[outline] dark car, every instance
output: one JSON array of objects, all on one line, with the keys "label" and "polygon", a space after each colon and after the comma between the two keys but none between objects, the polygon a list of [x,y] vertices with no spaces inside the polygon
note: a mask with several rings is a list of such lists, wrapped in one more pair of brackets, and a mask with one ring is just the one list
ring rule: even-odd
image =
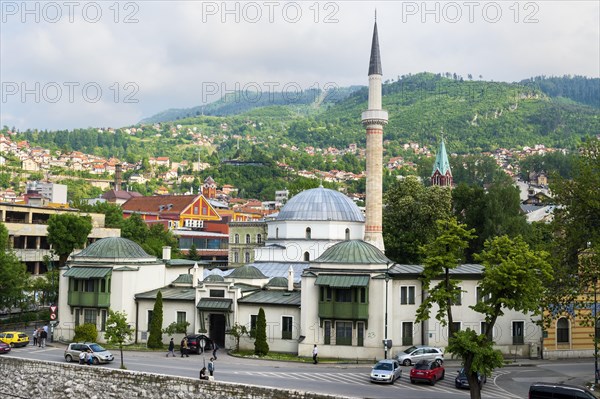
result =
[{"label": "dark car", "polygon": [[[465,389],[469,388],[469,385],[466,373],[465,374],[464,368],[462,368],[458,371],[458,375],[455,379],[455,384],[456,388],[465,388]],[[478,381],[480,387],[482,387],[486,382],[487,381],[486,376],[480,373],[477,373]]]},{"label": "dark car", "polygon": [[199,354],[202,353],[201,340],[204,340],[204,351],[212,350],[214,344],[211,338],[203,334],[195,334],[191,335],[187,335],[188,343],[188,347],[189,353]]},{"label": "dark car", "polygon": [[444,379],[445,375],[445,369],[438,360],[419,360],[415,365],[410,372],[410,380],[413,384],[418,381],[425,382],[429,382],[430,385],[434,385],[439,380]]},{"label": "dark car", "polygon": [[584,387],[564,384],[540,383],[531,384],[528,399],[550,399],[554,398],[561,399],[597,399],[599,396]]},{"label": "dark car", "polygon": [[11,351],[11,347],[10,345],[5,343],[1,341],[0,342],[0,353],[9,353]]}]

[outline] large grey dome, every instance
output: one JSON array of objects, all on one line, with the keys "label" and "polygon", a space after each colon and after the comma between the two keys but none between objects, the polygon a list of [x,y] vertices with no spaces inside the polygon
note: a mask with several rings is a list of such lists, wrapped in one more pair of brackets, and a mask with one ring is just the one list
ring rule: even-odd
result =
[{"label": "large grey dome", "polygon": [[350,198],[339,192],[333,190],[320,187],[318,188],[306,190],[293,197],[286,203],[277,216],[276,220],[280,221],[289,220],[314,221],[339,221],[364,222],[364,217],[361,211],[358,207]]}]

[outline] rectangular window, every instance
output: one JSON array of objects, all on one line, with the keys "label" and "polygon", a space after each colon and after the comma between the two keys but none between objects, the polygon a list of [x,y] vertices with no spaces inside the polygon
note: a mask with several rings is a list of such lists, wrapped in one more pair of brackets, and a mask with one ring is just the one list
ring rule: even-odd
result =
[{"label": "rectangular window", "polygon": [[512,324],[512,331],[513,345],[517,345],[524,344],[524,322],[522,321],[513,321]]},{"label": "rectangular window", "polygon": [[80,325],[80,309],[75,309],[75,325],[78,326]]},{"label": "rectangular window", "polygon": [[331,341],[331,321],[325,321],[324,324],[324,344],[326,345],[330,345]]},{"label": "rectangular window", "polygon": [[401,286],[401,291],[400,295],[401,299],[401,304],[404,305],[411,304],[415,304],[415,286]]},{"label": "rectangular window", "polygon": [[360,303],[364,303],[363,304],[367,302],[367,294],[366,287],[361,287],[359,290],[360,299]]},{"label": "rectangular window", "polygon": [[150,328],[153,316],[153,310],[148,310],[147,313],[147,330],[145,331],[150,331]]},{"label": "rectangular window", "polygon": [[100,292],[106,292],[106,281],[107,280],[104,279],[100,280],[101,285],[100,290]]},{"label": "rectangular window", "polygon": [[403,322],[402,325],[402,345],[405,346],[413,345],[413,322]]},{"label": "rectangular window", "polygon": [[282,339],[292,339],[292,330],[293,318],[288,316],[282,316]]},{"label": "rectangular window", "polygon": [[342,302],[346,303],[348,302],[352,302],[352,293],[351,289],[336,289],[336,302]]},{"label": "rectangular window", "polygon": [[331,301],[332,295],[332,291],[331,287],[327,286],[321,286],[320,289],[320,298],[321,302],[326,301]]},{"label": "rectangular window", "polygon": [[357,345],[360,346],[364,346],[364,327],[365,323],[363,322],[357,322]]},{"label": "rectangular window", "polygon": [[483,322],[480,322],[480,334],[485,334],[486,332],[487,327],[487,323],[485,321],[481,321]]},{"label": "rectangular window", "polygon": [[85,309],[84,312],[84,323],[87,324],[91,324],[96,325],[97,321],[97,310],[95,309]]},{"label": "rectangular window", "polygon": [[462,287],[457,287],[457,292],[455,297],[452,301],[452,305],[457,306],[463,305],[462,304]]},{"label": "rectangular window", "polygon": [[223,290],[216,290],[212,289],[209,291],[209,295],[210,297],[223,298],[225,297],[225,291]]},{"label": "rectangular window", "polygon": [[250,315],[250,336],[253,337],[255,336],[256,331],[257,319],[258,315]]},{"label": "rectangular window", "polygon": [[461,330],[461,322],[452,322],[452,325],[450,327],[452,332],[455,333]]},{"label": "rectangular window", "polygon": [[478,286],[476,289],[476,300],[478,303],[481,302],[486,302],[490,300],[492,295],[488,294],[484,296],[482,292],[483,291],[481,287]]},{"label": "rectangular window", "polygon": [[106,310],[101,310],[101,331],[105,331],[106,330],[107,312]]},{"label": "rectangular window", "polygon": [[186,321],[186,312],[184,311],[177,311],[177,323],[185,323]]},{"label": "rectangular window", "polygon": [[352,322],[336,322],[336,345],[352,345]]},{"label": "rectangular window", "polygon": [[85,292],[94,292],[94,282],[96,281],[89,279],[91,280],[85,280]]},{"label": "rectangular window", "polygon": [[199,211],[199,207],[198,206],[194,206],[193,211],[194,214],[197,215],[198,215]]}]

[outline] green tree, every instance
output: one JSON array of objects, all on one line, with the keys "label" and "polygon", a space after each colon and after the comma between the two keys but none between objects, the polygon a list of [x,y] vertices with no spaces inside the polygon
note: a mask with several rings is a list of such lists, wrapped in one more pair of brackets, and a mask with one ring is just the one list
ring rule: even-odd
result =
[{"label": "green tree", "polygon": [[134,213],[123,221],[121,229],[121,237],[129,239],[141,245],[144,243],[149,234],[149,230],[147,226],[142,218],[139,213]]},{"label": "green tree", "polygon": [[192,245],[191,245],[187,255],[187,259],[194,260],[199,260],[200,258],[198,254],[196,246],[192,242]]},{"label": "green tree", "polygon": [[74,334],[73,341],[76,342],[96,342],[98,334],[97,328],[95,324],[89,323],[85,323],[78,326],[75,326],[74,330]]},{"label": "green tree", "polygon": [[27,291],[34,293],[34,297],[37,297],[37,304],[43,306],[57,303],[58,295],[58,286],[60,274],[58,268],[53,267],[53,262],[51,261],[49,256],[45,255],[44,260],[48,271],[44,274],[36,278],[30,279],[30,286]]},{"label": "green tree", "polygon": [[9,241],[9,234],[4,224],[0,222],[0,310],[9,310],[16,307],[21,307],[26,298],[25,291],[29,284],[29,275],[24,264],[19,260],[10,246]]},{"label": "green tree", "polygon": [[173,322],[162,331],[164,334],[171,335],[178,333],[184,334],[187,333],[187,330],[190,324],[189,322],[185,321],[181,322]]},{"label": "green tree", "polygon": [[435,238],[437,220],[447,220],[451,215],[451,195],[450,190],[437,186],[426,187],[415,177],[410,176],[399,182],[385,193],[383,215],[383,233],[387,256],[396,262],[414,264],[421,262],[422,255],[418,248]]},{"label": "green tree", "polygon": [[254,353],[258,356],[264,356],[268,354],[269,350],[269,346],[267,342],[266,327],[266,319],[265,312],[261,306],[257,317],[255,339],[254,348]]},{"label": "green tree", "polygon": [[145,239],[141,244],[142,248],[149,254],[159,257],[162,257],[162,248],[165,246],[170,246],[171,248],[173,258],[179,253],[177,240],[170,230],[166,229],[162,224],[153,224],[148,230],[148,234]]},{"label": "green tree", "polygon": [[47,230],[48,234],[48,241],[52,246],[54,251],[59,257],[59,266],[64,266],[70,254],[77,248],[83,248],[92,229],[91,216],[84,216],[68,213],[62,214],[54,214],[49,217]]},{"label": "green tree", "polygon": [[[436,318],[442,326],[453,326],[452,306],[462,293],[458,285],[458,281],[450,278],[450,270],[457,268],[463,262],[465,250],[468,246],[469,241],[473,238],[473,229],[467,230],[465,224],[460,224],[453,218],[446,220],[437,220],[437,227],[438,235],[432,242],[420,248],[424,256],[422,278],[423,290],[427,291],[427,295],[417,310],[416,317],[417,323],[429,319],[432,305],[436,304],[438,308]],[[441,279],[435,286],[431,287],[432,280]],[[450,327],[447,334],[450,339],[453,335],[453,331]]]},{"label": "green tree", "polygon": [[477,381],[477,372],[484,374],[489,376],[494,368],[502,366],[502,358],[498,351],[494,351],[492,333],[497,319],[504,314],[504,309],[530,314],[534,316],[542,313],[547,284],[552,280],[552,268],[547,261],[548,253],[541,251],[533,251],[523,239],[519,237],[512,239],[505,235],[487,241],[483,252],[475,257],[483,266],[483,277],[479,284],[481,300],[471,308],[485,316],[485,328],[482,334],[478,336],[470,329],[458,332],[450,339],[447,350],[462,359],[470,387],[471,399],[481,399],[480,387]]},{"label": "green tree", "polygon": [[236,322],[229,330],[227,333],[235,338],[236,344],[235,352],[236,351],[237,353],[239,350],[240,339],[245,335],[249,335],[249,332],[246,326],[239,324]]},{"label": "green tree", "polygon": [[162,348],[162,335],[163,313],[163,307],[162,294],[160,290],[159,290],[156,296],[156,300],[154,306],[152,314],[152,320],[151,320],[149,336],[147,344],[147,347],[157,349]]},{"label": "green tree", "polygon": [[127,316],[125,312],[116,312],[109,308],[109,315],[106,324],[105,338],[109,344],[114,344],[119,346],[121,359],[120,369],[125,369],[123,353],[123,344],[132,337],[134,330],[127,322]]}]

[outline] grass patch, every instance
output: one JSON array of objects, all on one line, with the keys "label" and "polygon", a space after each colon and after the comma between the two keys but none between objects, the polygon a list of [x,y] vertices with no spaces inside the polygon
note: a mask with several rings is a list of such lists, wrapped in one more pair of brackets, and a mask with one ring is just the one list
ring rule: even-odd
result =
[{"label": "grass patch", "polygon": [[[313,363],[312,357],[303,357],[293,353],[270,352],[266,355],[261,357],[254,354],[254,351],[248,350],[242,350],[238,351],[232,351],[229,353],[233,356],[256,359],[271,360],[304,363]],[[361,359],[333,358],[327,358],[319,357],[319,363],[334,363],[351,364],[372,363],[372,361]]]}]

